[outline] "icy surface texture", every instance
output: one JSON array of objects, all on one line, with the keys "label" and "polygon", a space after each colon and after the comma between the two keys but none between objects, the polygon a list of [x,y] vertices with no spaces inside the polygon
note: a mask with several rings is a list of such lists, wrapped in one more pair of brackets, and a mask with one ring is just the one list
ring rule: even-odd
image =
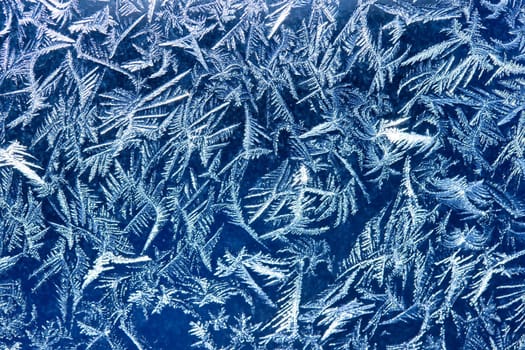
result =
[{"label": "icy surface texture", "polygon": [[0,0],[0,349],[192,349],[522,349],[525,345],[525,5],[519,0],[442,0],[423,1],[359,0],[172,0]]}]

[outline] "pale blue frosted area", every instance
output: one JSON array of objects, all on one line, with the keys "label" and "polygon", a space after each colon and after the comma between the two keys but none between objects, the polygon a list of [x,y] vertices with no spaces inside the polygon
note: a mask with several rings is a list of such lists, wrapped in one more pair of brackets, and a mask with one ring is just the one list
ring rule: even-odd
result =
[{"label": "pale blue frosted area", "polygon": [[521,0],[388,1],[300,0],[286,1],[238,0],[145,1],[141,0],[0,0],[0,349],[326,349],[521,349],[525,347],[525,189],[525,10]]}]

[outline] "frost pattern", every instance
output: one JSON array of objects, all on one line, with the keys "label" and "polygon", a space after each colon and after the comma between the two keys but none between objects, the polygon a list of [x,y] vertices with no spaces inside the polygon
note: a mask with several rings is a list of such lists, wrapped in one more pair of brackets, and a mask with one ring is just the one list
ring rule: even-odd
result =
[{"label": "frost pattern", "polygon": [[0,343],[1,349],[522,349],[525,345],[525,59],[525,3],[520,0],[387,1],[383,0],[184,0],[166,1],[144,0],[2,0],[0,4]]}]

